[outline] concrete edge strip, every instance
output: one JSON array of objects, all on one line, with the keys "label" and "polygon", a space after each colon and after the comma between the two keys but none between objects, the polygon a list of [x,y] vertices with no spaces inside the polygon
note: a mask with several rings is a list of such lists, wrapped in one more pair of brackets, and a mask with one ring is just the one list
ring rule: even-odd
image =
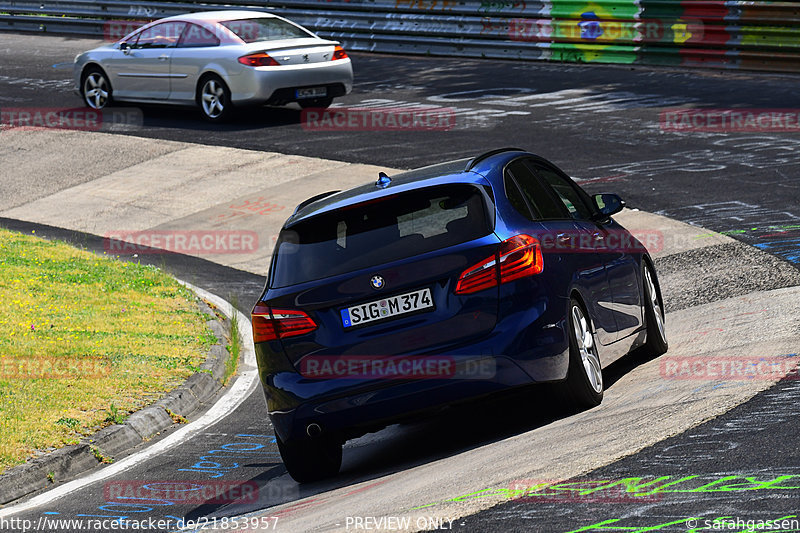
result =
[{"label": "concrete edge strip", "polygon": [[[213,303],[228,317],[236,315],[240,325],[240,338],[242,349],[240,360],[240,371],[237,379],[226,393],[198,419],[178,429],[172,434],[140,451],[133,454],[90,474],[58,486],[25,502],[0,509],[0,517],[4,517],[43,505],[66,496],[83,487],[113,476],[185,442],[199,432],[219,421],[240,405],[249,395],[257,383],[257,371],[249,318],[236,309],[227,301],[187,282],[178,280],[181,284],[194,291],[198,296]],[[156,408],[169,418],[164,408],[160,406]],[[94,464],[89,467],[98,465],[96,459],[90,455]],[[75,453],[79,453],[83,447],[79,446]],[[88,451],[89,445],[83,445]],[[201,373],[211,379],[207,374]]]}]

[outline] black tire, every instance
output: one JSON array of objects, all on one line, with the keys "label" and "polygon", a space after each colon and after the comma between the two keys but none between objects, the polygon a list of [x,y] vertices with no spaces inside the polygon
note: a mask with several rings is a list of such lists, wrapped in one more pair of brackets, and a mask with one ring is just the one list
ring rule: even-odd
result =
[{"label": "black tire", "polygon": [[603,396],[603,385],[602,370],[596,345],[596,341],[588,315],[583,306],[578,300],[571,298],[570,303],[568,321],[569,333],[569,366],[567,378],[561,385],[563,393],[571,404],[578,409],[585,409],[597,406],[601,403]]},{"label": "black tire", "polygon": [[286,469],[293,479],[299,483],[311,482],[335,476],[339,471],[342,459],[342,445],[337,441],[323,436],[313,439],[306,439],[283,444],[280,438],[276,439],[277,445]]},{"label": "black tire", "polygon": [[231,115],[233,107],[231,100],[231,94],[229,89],[222,79],[216,75],[207,75],[203,77],[198,85],[196,98],[199,109],[204,120],[214,123],[222,122],[228,119]]},{"label": "black tire", "polygon": [[109,80],[103,70],[95,66],[86,69],[83,74],[81,80],[81,95],[85,105],[93,109],[101,110],[108,106],[112,103],[113,99],[112,95],[113,91]]},{"label": "black tire", "polygon": [[655,272],[649,264],[643,261],[642,272],[642,276],[646,329],[646,340],[643,350],[646,356],[651,357],[656,357],[665,353],[668,349],[668,344],[665,330],[663,304]]},{"label": "black tire", "polygon": [[299,100],[298,103],[302,109],[314,108],[318,108],[323,109],[330,107],[333,102],[333,98],[316,98],[318,99],[303,100]]}]

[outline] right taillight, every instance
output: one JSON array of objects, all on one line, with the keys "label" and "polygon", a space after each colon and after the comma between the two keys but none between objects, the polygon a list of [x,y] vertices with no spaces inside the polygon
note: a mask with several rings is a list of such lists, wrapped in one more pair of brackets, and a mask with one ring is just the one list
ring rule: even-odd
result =
[{"label": "right taillight", "polygon": [[522,234],[510,238],[502,242],[498,250],[495,254],[468,268],[460,275],[455,290],[455,294],[469,294],[490,288],[520,278],[541,273],[543,269],[543,259],[540,241],[528,235]]},{"label": "right taillight", "polygon": [[337,60],[344,59],[348,57],[348,55],[342,46],[336,46],[332,57],[331,60]]},{"label": "right taillight", "polygon": [[251,313],[251,320],[254,342],[256,343],[279,339],[306,334],[317,329],[317,324],[302,310],[272,309],[258,301]]}]

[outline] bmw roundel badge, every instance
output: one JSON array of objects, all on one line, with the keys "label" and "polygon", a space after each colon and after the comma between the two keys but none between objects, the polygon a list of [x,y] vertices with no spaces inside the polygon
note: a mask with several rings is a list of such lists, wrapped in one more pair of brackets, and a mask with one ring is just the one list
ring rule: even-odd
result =
[{"label": "bmw roundel badge", "polygon": [[371,278],[370,282],[373,288],[377,290],[382,289],[385,283],[385,282],[383,277],[379,275],[376,275]]}]

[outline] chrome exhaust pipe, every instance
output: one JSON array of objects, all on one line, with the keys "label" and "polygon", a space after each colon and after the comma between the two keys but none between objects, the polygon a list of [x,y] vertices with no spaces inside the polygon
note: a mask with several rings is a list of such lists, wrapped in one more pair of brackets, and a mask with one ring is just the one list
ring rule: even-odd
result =
[{"label": "chrome exhaust pipe", "polygon": [[312,423],[307,426],[306,431],[307,435],[312,438],[318,437],[322,433],[322,429],[318,423]]}]

